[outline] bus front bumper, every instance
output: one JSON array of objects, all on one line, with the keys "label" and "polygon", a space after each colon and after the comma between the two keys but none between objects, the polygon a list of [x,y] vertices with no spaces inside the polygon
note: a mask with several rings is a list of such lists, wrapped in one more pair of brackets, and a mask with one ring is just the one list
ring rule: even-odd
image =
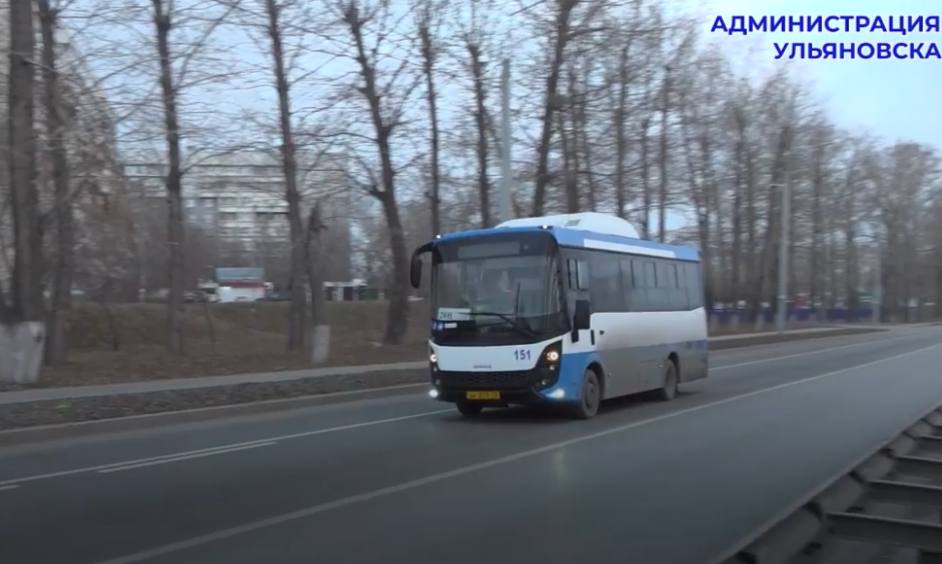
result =
[{"label": "bus front bumper", "polygon": [[565,395],[557,385],[558,378],[557,367],[549,368],[541,365],[531,370],[503,372],[464,372],[431,370],[432,391],[430,395],[438,400],[450,402],[470,401],[494,405],[509,404],[541,404],[563,399]]}]

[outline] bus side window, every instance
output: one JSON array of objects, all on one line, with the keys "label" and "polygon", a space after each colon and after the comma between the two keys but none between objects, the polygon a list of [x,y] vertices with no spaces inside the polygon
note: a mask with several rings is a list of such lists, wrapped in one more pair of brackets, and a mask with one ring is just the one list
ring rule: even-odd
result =
[{"label": "bus side window", "polygon": [[587,261],[578,259],[567,259],[567,267],[569,288],[576,290],[586,290],[589,288],[588,277],[589,271]]},{"label": "bus side window", "polygon": [[583,290],[589,289],[589,266],[587,261],[581,259],[576,261],[577,265],[577,285],[578,289]]},{"label": "bus side window", "polygon": [[610,254],[597,252],[591,254],[590,276],[590,297],[593,312],[616,312],[624,310],[624,302],[620,279],[619,263],[616,257]]},{"label": "bus side window", "polygon": [[619,262],[621,279],[622,303],[622,311],[635,311],[638,305],[637,300],[639,290],[635,288],[632,269],[632,260],[628,258],[620,258]]},{"label": "bus side window", "polygon": [[658,261],[650,260],[645,263],[645,279],[647,288],[648,308],[649,311],[661,311],[669,308],[669,301],[666,286],[667,279],[662,266]]},{"label": "bus side window", "polygon": [[655,304],[656,296],[656,282],[655,267],[653,261],[649,259],[632,259],[632,267],[634,287],[632,306],[632,311],[652,311],[657,309]]},{"label": "bus side window", "polygon": [[686,289],[685,278],[683,274],[684,263],[668,263],[668,272],[671,282],[669,291],[670,295],[670,303],[671,309],[679,311],[688,310],[688,298]]},{"label": "bus side window", "polygon": [[643,264],[644,264],[644,288],[657,288],[657,281],[655,271],[655,266],[654,262],[650,260],[646,260]]}]

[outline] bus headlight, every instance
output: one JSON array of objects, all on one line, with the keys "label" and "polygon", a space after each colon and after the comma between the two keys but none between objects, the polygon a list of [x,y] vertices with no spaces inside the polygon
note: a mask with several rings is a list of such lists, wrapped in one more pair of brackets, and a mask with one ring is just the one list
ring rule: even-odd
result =
[{"label": "bus headlight", "polygon": [[554,385],[557,381],[559,370],[559,366],[562,356],[561,352],[562,341],[555,341],[544,348],[540,354],[536,368],[536,380],[535,385],[540,389],[546,389]]},{"label": "bus headlight", "polygon": [[539,363],[541,365],[545,368],[554,369],[561,359],[561,349],[562,345],[561,341],[556,341],[546,346],[541,353],[541,359]]},{"label": "bus headlight", "polygon": [[432,364],[437,364],[437,354],[434,352],[430,352],[429,355],[429,362]]}]

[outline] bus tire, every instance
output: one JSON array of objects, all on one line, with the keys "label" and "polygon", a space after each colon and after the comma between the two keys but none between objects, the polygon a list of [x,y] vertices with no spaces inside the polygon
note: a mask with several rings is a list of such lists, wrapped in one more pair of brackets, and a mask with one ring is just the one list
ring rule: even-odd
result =
[{"label": "bus tire", "polygon": [[663,386],[655,392],[655,398],[660,401],[672,401],[677,395],[679,381],[677,367],[675,363],[672,359],[666,359],[662,378]]},{"label": "bus tire", "polygon": [[598,376],[593,369],[587,368],[584,374],[582,389],[582,396],[578,402],[572,406],[571,412],[573,416],[578,419],[588,419],[596,415],[601,401],[601,388]]},{"label": "bus tire", "polygon": [[463,416],[467,417],[471,417],[478,416],[482,411],[484,406],[480,403],[458,402],[457,401],[456,406],[458,410]]}]

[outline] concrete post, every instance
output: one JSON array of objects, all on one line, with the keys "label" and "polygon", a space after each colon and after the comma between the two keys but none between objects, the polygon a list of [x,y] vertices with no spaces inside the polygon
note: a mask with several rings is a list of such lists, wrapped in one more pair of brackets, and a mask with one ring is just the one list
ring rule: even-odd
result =
[{"label": "concrete post", "polygon": [[20,384],[34,384],[38,382],[45,343],[45,330],[43,322],[18,322],[20,323],[0,324],[0,366],[0,382]]}]

